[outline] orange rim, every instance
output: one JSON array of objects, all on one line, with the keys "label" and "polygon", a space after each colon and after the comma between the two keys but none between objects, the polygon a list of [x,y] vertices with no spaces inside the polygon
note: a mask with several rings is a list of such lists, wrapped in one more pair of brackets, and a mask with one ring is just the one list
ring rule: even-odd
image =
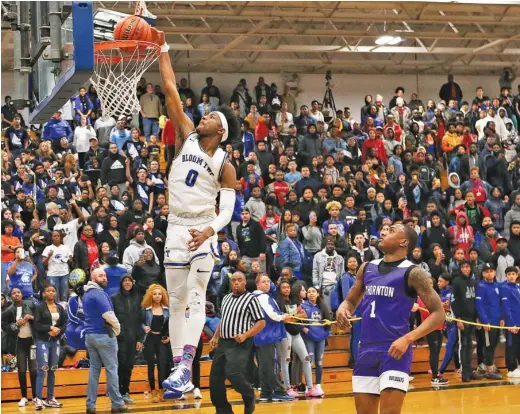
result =
[{"label": "orange rim", "polygon": [[[107,60],[112,63],[116,63],[122,60],[134,60],[141,59],[147,56],[148,54],[140,53],[141,50],[150,49],[154,49],[153,56],[160,54],[160,46],[151,42],[135,40],[116,40],[112,41],[106,41],[95,43],[94,49],[95,51],[95,58],[98,60]],[[101,52],[107,51],[113,49],[119,49],[123,50],[123,54],[116,56],[107,56]],[[139,53],[133,53],[125,55],[124,49],[138,49]]]}]

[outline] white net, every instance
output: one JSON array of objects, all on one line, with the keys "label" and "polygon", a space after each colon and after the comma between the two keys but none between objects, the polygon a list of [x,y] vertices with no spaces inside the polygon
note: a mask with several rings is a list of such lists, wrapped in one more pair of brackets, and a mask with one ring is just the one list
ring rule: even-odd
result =
[{"label": "white net", "polygon": [[143,18],[151,24],[151,21],[155,20],[157,17],[148,11],[147,7],[146,6],[146,2],[143,0],[141,0],[136,2],[136,6],[134,14]]},{"label": "white net", "polygon": [[103,120],[122,115],[137,115],[141,109],[137,95],[137,86],[140,79],[145,72],[155,61],[160,53],[160,48],[156,45],[148,42],[126,41],[98,42],[95,47],[95,65],[94,72],[90,79],[96,90],[100,100]]}]

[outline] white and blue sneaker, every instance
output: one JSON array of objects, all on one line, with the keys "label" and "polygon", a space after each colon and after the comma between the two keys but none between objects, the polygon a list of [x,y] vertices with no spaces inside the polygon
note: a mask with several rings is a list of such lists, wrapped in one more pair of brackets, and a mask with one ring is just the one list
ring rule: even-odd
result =
[{"label": "white and blue sneaker", "polygon": [[169,390],[164,392],[163,397],[166,400],[175,400],[180,399],[183,397],[183,393],[181,392],[175,391],[171,391]]},{"label": "white and blue sneaker", "polygon": [[[191,372],[189,368],[183,364],[180,364],[175,367],[173,371],[167,379],[163,381],[162,386],[166,389],[170,391],[184,392],[190,382]],[[193,384],[191,388],[193,390]]]}]

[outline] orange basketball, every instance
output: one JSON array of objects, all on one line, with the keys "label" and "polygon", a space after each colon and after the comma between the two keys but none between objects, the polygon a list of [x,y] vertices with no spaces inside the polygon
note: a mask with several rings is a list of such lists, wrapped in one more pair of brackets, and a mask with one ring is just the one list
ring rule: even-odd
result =
[{"label": "orange basketball", "polygon": [[114,32],[114,40],[133,40],[148,41],[148,42],[152,40],[152,33],[150,25],[143,19],[138,16],[129,16],[124,19],[118,23],[115,27]]}]

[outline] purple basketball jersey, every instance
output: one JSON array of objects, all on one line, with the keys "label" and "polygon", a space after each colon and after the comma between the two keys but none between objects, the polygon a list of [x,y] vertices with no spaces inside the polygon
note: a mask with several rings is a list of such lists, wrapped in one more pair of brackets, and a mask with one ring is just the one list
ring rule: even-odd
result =
[{"label": "purple basketball jersey", "polygon": [[409,332],[409,316],[415,300],[407,294],[407,288],[405,280],[405,274],[414,264],[406,259],[387,274],[380,274],[378,266],[382,259],[367,262],[364,272],[364,280],[365,290],[364,297],[360,305],[360,309],[362,318],[360,346],[364,348],[370,347],[370,349],[387,351],[392,342]]}]

